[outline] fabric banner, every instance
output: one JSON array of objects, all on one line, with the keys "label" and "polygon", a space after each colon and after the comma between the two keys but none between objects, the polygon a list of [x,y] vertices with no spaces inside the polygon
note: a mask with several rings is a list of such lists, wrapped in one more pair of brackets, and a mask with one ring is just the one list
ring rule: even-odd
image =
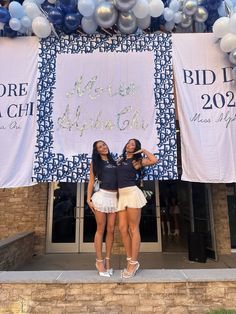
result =
[{"label": "fabric banner", "polygon": [[0,174],[0,187],[13,187],[28,186],[33,184],[32,179],[34,156],[36,140],[36,117],[37,95],[37,79],[38,57],[38,39],[35,37],[26,37],[13,39],[5,38],[0,38],[0,134],[0,145],[1,147],[0,160],[1,169]]},{"label": "fabric banner", "polygon": [[232,68],[229,63],[228,58],[220,49],[219,44],[214,38],[212,34],[179,34],[173,34],[173,61],[177,95],[178,113],[180,125],[181,137],[181,144],[182,166],[183,171],[182,180],[197,182],[220,183],[225,183],[236,182],[236,104],[235,100],[236,84],[232,79]]},{"label": "fabric banner", "polygon": [[74,155],[83,153],[91,155],[92,146],[93,142],[99,139],[103,139],[108,145],[113,152],[121,153],[126,142],[131,138],[138,138],[147,150],[157,153],[157,134],[155,122],[156,108],[155,110],[154,83],[154,60],[152,52],[145,51],[141,53],[136,51],[124,53],[100,52],[96,52],[88,54],[59,54],[57,58],[56,69],[56,81],[54,95],[54,105],[52,117],[54,126],[54,150],[59,152],[68,157]]},{"label": "fabric banner", "polygon": [[123,147],[130,138],[138,138],[141,142],[143,147],[155,153],[160,160],[159,164],[149,169],[147,177],[151,179],[177,179],[175,116],[173,97],[173,76],[171,58],[172,50],[170,36],[164,34],[146,36],[118,36],[111,38],[101,35],[91,37],[71,35],[59,38],[51,37],[41,41],[39,69],[40,70],[38,120],[38,139],[34,172],[34,180],[38,182],[47,181],[58,181],[75,182],[87,180],[93,142],[99,139],[104,140],[115,155],[121,154]]}]

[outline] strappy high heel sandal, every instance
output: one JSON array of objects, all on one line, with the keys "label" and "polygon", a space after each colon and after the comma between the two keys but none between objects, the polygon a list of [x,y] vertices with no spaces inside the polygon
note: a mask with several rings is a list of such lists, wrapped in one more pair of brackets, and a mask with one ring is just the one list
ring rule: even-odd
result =
[{"label": "strappy high heel sandal", "polygon": [[103,272],[99,271],[99,270],[97,262],[98,263],[103,263],[104,266],[104,260],[100,260],[96,259],[96,261],[95,266],[98,272],[99,276],[104,277],[110,277],[110,274],[106,271],[101,271]]},{"label": "strappy high heel sandal", "polygon": [[134,265],[135,265],[135,266],[132,271],[128,271],[127,269],[124,270],[122,274],[122,278],[127,279],[134,277],[140,266],[139,262],[138,261],[134,261],[130,260],[129,263],[129,264]]},{"label": "strappy high heel sandal", "polygon": [[[127,268],[123,268],[125,269],[121,270],[121,278],[123,276],[123,272],[126,272],[127,270]],[[127,257],[126,260],[128,263],[131,261],[131,257]]]},{"label": "strappy high heel sandal", "polygon": [[[106,268],[106,270],[109,274],[111,277],[114,273],[114,272],[113,268]],[[110,257],[105,257],[105,260],[110,260]]]}]

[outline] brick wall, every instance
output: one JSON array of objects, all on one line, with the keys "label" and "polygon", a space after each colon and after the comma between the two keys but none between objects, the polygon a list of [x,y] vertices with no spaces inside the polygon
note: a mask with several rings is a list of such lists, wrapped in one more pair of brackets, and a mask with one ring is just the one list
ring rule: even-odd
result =
[{"label": "brick wall", "polygon": [[230,254],[231,252],[231,247],[230,232],[229,225],[228,208],[227,199],[226,188],[225,184],[212,184],[211,186],[212,194],[212,198],[214,214],[215,233],[216,237],[216,242],[217,250],[218,254]]},{"label": "brick wall", "polygon": [[7,270],[15,270],[29,261],[32,257],[33,252],[34,248],[34,236],[33,232],[28,232],[30,233],[22,233],[12,237],[10,237],[4,240],[0,240],[0,271]]},{"label": "brick wall", "polygon": [[45,252],[46,223],[47,203],[47,184],[38,184],[30,187],[6,189],[0,189],[0,239],[2,239],[15,235],[20,232],[35,232],[35,238],[34,253],[41,254]]},{"label": "brick wall", "polygon": [[32,313],[54,314],[79,313],[142,313],[191,314],[202,314],[213,309],[236,309],[236,282],[216,282],[175,282],[153,283],[79,283],[49,284],[45,283],[31,284],[4,283],[0,284],[0,313]]}]

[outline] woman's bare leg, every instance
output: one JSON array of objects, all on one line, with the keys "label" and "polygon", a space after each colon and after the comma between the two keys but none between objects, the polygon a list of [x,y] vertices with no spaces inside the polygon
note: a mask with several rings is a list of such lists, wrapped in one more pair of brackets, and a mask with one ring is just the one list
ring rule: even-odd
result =
[{"label": "woman's bare leg", "polygon": [[106,257],[107,259],[105,261],[106,265],[106,269],[110,269],[110,260],[107,258],[110,258],[113,244],[114,238],[114,232],[116,216],[116,213],[108,213],[107,215],[107,219],[106,236]]},{"label": "woman's bare leg", "polygon": [[132,254],[131,238],[130,235],[128,223],[127,216],[127,210],[121,210],[123,211],[119,211],[118,216],[119,214],[119,229],[124,247],[126,252],[127,257],[130,258]]},{"label": "woman's bare leg", "polygon": [[[95,216],[97,227],[97,228],[94,239],[94,245],[96,254],[96,258],[97,260],[101,260],[103,259],[102,255],[102,251],[103,237],[106,224],[106,213],[100,212],[96,210],[95,212]],[[99,272],[104,272],[105,270],[104,264],[99,262],[100,263],[96,263]]]},{"label": "woman's bare leg", "polygon": [[[133,261],[137,261],[139,252],[140,250],[140,246],[141,240],[139,227],[141,216],[141,209],[135,208],[127,208],[127,218],[129,229],[131,236],[131,249],[132,247],[131,256],[131,260]],[[129,263],[127,268],[128,272],[131,272],[136,266],[134,263],[133,265]]]}]

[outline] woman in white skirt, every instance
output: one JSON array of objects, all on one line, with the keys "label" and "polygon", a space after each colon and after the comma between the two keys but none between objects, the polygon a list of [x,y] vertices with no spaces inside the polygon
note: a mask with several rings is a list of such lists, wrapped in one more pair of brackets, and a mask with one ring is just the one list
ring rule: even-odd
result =
[{"label": "woman in white skirt", "polygon": [[119,161],[117,169],[119,198],[118,202],[119,220],[119,228],[127,256],[127,267],[122,272],[122,278],[129,278],[133,277],[139,268],[138,255],[141,241],[139,227],[141,216],[141,208],[146,204],[146,200],[142,191],[137,186],[137,178],[139,175],[142,167],[149,166],[157,163],[157,158],[151,153],[146,150],[141,148],[141,143],[136,139],[130,139],[124,148],[121,160]]},{"label": "woman in white skirt", "polygon": [[[90,167],[90,176],[87,191],[87,202],[95,216],[97,227],[94,240],[94,244],[96,253],[96,261],[95,265],[100,276],[104,276],[109,277],[113,274],[113,270],[110,266],[110,259],[114,236],[114,230],[117,207],[117,166],[109,151],[107,144],[104,141],[100,140],[93,143],[92,161]],[[106,256],[104,261],[102,255],[102,247],[105,228],[106,228]],[[99,180],[100,184],[100,189],[93,194],[95,178]]]}]

